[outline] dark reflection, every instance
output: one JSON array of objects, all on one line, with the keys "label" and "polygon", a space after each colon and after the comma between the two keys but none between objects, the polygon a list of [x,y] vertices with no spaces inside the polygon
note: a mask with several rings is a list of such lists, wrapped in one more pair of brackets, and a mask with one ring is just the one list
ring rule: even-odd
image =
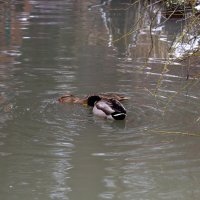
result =
[{"label": "dark reflection", "polygon": [[[183,29],[185,22],[184,20],[178,20],[177,22],[177,19],[175,19],[171,18],[173,19],[167,20],[167,22],[165,24],[165,28],[164,28],[167,33],[167,38],[168,36],[169,41],[173,41],[177,35],[179,35],[183,30]],[[176,26],[173,25],[176,24]]]},{"label": "dark reflection", "polygon": [[[147,58],[149,57],[166,59],[168,56],[169,41],[172,42],[175,38],[171,36],[175,34],[180,33],[182,30],[183,22],[172,19],[166,19],[162,14],[162,4],[159,4],[159,2],[139,1],[118,1],[102,1],[102,17],[105,21],[105,25],[109,31],[108,45],[112,47],[117,50],[118,56],[120,58],[127,58],[132,59],[140,57]],[[178,24],[175,26],[168,25],[174,23]],[[148,29],[151,27],[151,30]]]},{"label": "dark reflection", "polygon": [[18,82],[14,76],[14,72],[16,69],[14,65],[18,63],[17,59],[21,54],[20,48],[22,44],[22,36],[23,38],[22,29],[27,25],[27,21],[31,8],[30,2],[25,0],[23,1],[15,2],[15,3],[8,1],[1,2],[0,7],[0,97],[1,101],[0,102],[2,109],[0,110],[1,116],[0,123],[12,118],[12,111],[16,104],[14,98],[16,95],[16,89]]},{"label": "dark reflection", "polygon": [[28,19],[27,18],[31,10],[31,6],[28,0],[23,0],[25,1],[18,1],[18,2],[14,4],[8,1],[9,2],[2,3],[0,4],[1,14],[1,18],[0,22],[1,30],[0,38],[1,44],[1,49],[5,50],[9,47],[20,46],[22,41],[22,29],[24,25],[23,22]]},{"label": "dark reflection", "polygon": [[127,1],[110,1],[108,5],[106,3],[106,5],[102,10],[103,14],[102,15],[105,19],[106,25],[109,30],[109,45],[113,45],[117,49],[118,55],[119,57],[123,57],[127,56],[128,52],[129,45],[134,44],[134,40],[137,34],[137,31],[133,34],[130,32],[133,31],[133,27],[136,22],[136,12],[135,12],[138,8],[138,3],[134,3],[134,1],[129,0]]}]

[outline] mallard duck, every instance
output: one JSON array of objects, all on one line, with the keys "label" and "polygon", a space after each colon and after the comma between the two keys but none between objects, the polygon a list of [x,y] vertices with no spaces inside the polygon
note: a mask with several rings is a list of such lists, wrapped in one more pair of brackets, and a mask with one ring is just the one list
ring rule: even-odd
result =
[{"label": "mallard duck", "polygon": [[96,115],[100,117],[103,117],[109,119],[120,120],[124,120],[126,116],[126,111],[124,107],[118,100],[114,99],[104,99],[97,95],[95,95],[89,97],[87,102],[89,107],[90,106],[93,107],[93,111],[94,115]]}]

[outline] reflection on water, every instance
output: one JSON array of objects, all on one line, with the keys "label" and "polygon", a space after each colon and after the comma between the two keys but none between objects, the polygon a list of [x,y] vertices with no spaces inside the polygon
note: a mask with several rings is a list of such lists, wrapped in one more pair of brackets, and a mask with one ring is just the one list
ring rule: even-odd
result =
[{"label": "reflection on water", "polygon": [[[17,199],[83,199],[87,200],[102,199],[171,199],[198,199],[199,195],[200,166],[199,149],[199,128],[200,124],[199,107],[199,80],[194,78],[186,80],[186,67],[180,63],[167,60],[169,44],[175,37],[173,31],[181,27],[173,23],[163,24],[162,16],[158,16],[154,22],[153,34],[151,38],[148,27],[153,13],[153,8],[144,5],[140,2],[126,1],[103,1],[96,5],[93,1],[82,1],[48,0],[28,1],[24,0],[13,3],[0,3],[0,114],[0,199],[8,200]],[[90,108],[69,104],[58,104],[57,98],[66,93],[72,93],[80,96],[95,92],[117,92],[132,97],[123,104],[127,108],[128,114],[126,121],[119,122],[100,119],[93,116]],[[200,69],[198,64],[195,69]]]}]

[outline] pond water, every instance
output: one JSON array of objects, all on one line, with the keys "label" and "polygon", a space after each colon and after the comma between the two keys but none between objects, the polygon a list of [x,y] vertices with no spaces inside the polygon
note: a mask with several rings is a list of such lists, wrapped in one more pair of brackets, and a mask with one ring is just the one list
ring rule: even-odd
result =
[{"label": "pond water", "polygon": [[[200,124],[200,99],[199,80],[192,78],[186,81],[187,69],[187,64],[169,61],[167,53],[170,41],[180,33],[183,24],[170,20],[165,24],[152,30],[152,37],[146,25],[149,19],[146,13],[140,12],[143,5],[137,4],[120,3],[120,1],[103,6],[92,0],[79,1],[67,0],[39,0],[35,1],[19,0],[0,4],[0,126],[0,200],[47,200],[51,199],[68,200],[94,200],[99,199],[146,200],[199,199],[200,193]],[[110,121],[94,117],[90,108],[71,104],[58,104],[57,98],[67,93],[83,96],[96,92],[116,92],[131,97],[128,101],[124,102],[128,115],[125,121]],[[190,67],[194,72],[200,69],[200,65]],[[140,20],[141,15],[147,17]],[[157,23],[163,19],[157,18]]]}]

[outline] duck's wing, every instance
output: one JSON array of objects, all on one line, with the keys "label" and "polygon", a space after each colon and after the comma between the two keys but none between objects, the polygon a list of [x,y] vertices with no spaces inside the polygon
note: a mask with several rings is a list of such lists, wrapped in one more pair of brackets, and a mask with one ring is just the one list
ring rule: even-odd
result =
[{"label": "duck's wing", "polygon": [[126,109],[124,107],[120,102],[115,99],[111,99],[110,101],[111,103],[109,104],[113,106],[111,108],[116,112],[122,113],[126,113]]},{"label": "duck's wing", "polygon": [[114,112],[116,111],[112,108],[112,103],[109,101],[100,101],[95,104],[96,108],[102,111],[107,115],[110,115]]}]

